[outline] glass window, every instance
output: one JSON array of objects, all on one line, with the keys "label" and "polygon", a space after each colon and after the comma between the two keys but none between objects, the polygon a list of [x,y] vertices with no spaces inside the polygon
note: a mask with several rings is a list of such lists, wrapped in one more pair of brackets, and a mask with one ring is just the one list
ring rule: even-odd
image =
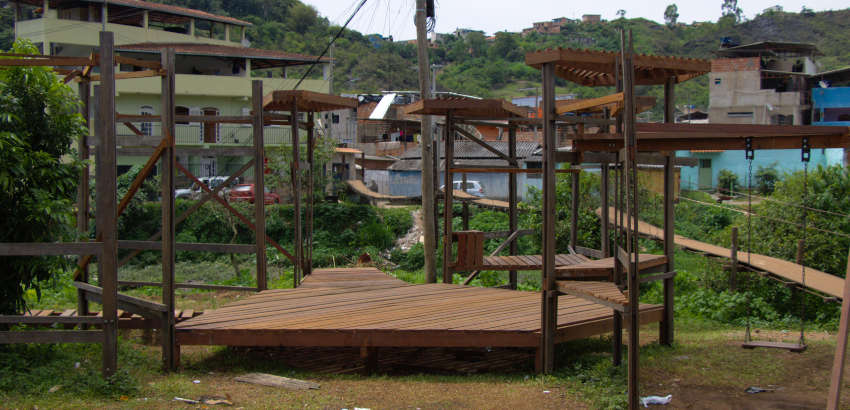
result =
[{"label": "glass window", "polygon": [[[140,123],[140,131],[145,135],[153,135],[153,123]],[[139,111],[140,115],[144,115],[153,116],[153,107],[145,105],[147,106],[141,106]]]}]

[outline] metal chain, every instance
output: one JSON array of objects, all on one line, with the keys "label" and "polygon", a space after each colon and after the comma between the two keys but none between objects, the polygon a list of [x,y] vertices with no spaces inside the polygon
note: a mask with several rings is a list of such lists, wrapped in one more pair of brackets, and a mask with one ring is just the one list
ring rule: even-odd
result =
[{"label": "metal chain", "polygon": [[[747,275],[747,287],[746,310],[746,327],[745,342],[749,342],[752,340],[751,335],[751,309],[752,277],[753,273],[751,270]],[[752,225],[752,196],[748,196],[747,231],[747,265],[751,267],[752,239],[751,241]],[[752,169],[753,159],[748,152],[747,156],[749,164],[748,183],[748,192],[751,192],[752,186]]]},{"label": "metal chain", "polygon": [[[808,156],[805,151],[803,157],[804,162],[803,201],[803,254],[801,259],[802,265],[802,284],[804,288],[806,284],[806,267],[805,263],[806,249],[808,248],[807,237],[807,220],[808,210],[804,207],[808,206],[808,164],[809,166]],[[806,312],[805,293],[800,289],[801,318],[800,316],[800,332],[799,345],[805,345],[805,316]],[[804,146],[808,147],[807,142]]]}]

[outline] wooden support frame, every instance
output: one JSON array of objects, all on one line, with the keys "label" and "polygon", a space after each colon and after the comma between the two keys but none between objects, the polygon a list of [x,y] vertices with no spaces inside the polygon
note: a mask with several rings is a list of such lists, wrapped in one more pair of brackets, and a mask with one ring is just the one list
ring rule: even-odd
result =
[{"label": "wooden support frame", "polygon": [[544,374],[550,374],[554,368],[555,329],[557,325],[557,293],[555,285],[556,274],[555,269],[555,206],[556,202],[555,153],[557,149],[557,144],[555,122],[555,65],[551,63],[543,63],[542,68],[543,81],[542,86],[543,104],[543,193],[542,226],[543,230],[542,247],[543,268],[541,282],[542,286],[541,297],[541,345],[539,349],[537,369]]},{"label": "wooden support frame", "polygon": [[[254,204],[255,235],[257,272],[257,288],[262,291],[267,289],[267,269],[266,246],[265,217],[265,168],[263,115],[263,80],[253,80],[252,85],[253,127],[254,157],[254,188],[255,196],[261,195],[261,200],[255,199]],[[293,145],[298,140],[293,134]],[[299,244],[296,242],[296,253]],[[297,135],[297,127],[293,127]]]}]

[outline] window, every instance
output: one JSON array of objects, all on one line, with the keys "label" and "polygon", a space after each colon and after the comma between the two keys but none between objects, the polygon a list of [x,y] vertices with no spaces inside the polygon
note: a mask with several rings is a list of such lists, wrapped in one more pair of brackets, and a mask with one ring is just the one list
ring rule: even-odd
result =
[{"label": "window", "polygon": [[[140,131],[145,135],[153,135],[153,123],[140,123]],[[151,116],[153,115],[153,107],[145,105],[147,106],[141,106],[139,111],[140,115],[144,115]]]},{"label": "window", "polygon": [[729,117],[751,117],[753,116],[753,112],[730,112],[726,115]]},{"label": "window", "polygon": [[337,124],[340,122],[340,116],[336,114],[332,114],[332,123]]},{"label": "window", "polygon": [[774,115],[772,116],[771,117],[771,124],[774,125],[793,125],[793,115],[787,115],[789,116],[781,115]]},{"label": "window", "polygon": [[714,80],[714,84],[716,85],[720,85],[721,83],[721,79],[719,78],[715,78]]}]

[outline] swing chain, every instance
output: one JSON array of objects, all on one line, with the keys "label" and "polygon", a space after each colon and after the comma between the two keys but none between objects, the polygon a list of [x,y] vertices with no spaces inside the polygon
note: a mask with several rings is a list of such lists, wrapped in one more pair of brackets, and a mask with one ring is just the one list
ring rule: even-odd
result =
[{"label": "swing chain", "polygon": [[[802,284],[805,288],[806,278],[806,267],[805,262],[806,250],[808,246],[807,239],[807,233],[808,199],[809,195],[808,188],[808,169],[810,157],[810,147],[808,137],[803,137],[802,148],[802,160],[804,163],[803,200],[803,239],[802,272]],[[805,316],[806,310],[805,299],[805,295],[801,290],[800,295],[801,312],[800,323],[801,328],[800,332],[799,345],[805,344]]]},{"label": "swing chain", "polygon": [[[754,151],[752,145],[752,137],[746,137],[746,149],[745,154],[749,164],[748,173],[748,200],[747,223],[747,265],[751,267],[751,255],[752,251],[751,246],[751,236],[752,228],[751,224],[752,206],[752,197],[751,193],[752,183],[752,166],[754,158]],[[746,325],[745,342],[749,342],[752,340],[751,331],[751,307],[752,279],[752,271],[747,276],[746,318]]]}]

